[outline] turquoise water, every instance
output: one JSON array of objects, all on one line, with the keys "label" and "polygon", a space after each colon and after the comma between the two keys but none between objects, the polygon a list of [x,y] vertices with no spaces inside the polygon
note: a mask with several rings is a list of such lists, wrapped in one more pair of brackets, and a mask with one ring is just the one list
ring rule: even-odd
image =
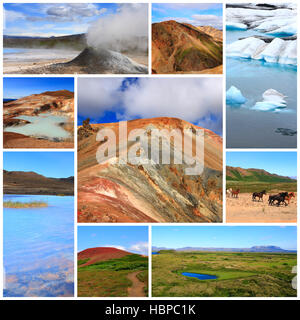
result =
[{"label": "turquoise water", "polygon": [[4,208],[3,225],[4,243],[3,247],[4,257],[5,283],[4,296],[72,296],[74,293],[74,262],[74,197],[70,196],[61,197],[57,196],[17,195],[4,195],[4,201],[19,201],[23,202],[38,201],[46,201],[49,207],[43,208],[17,209]]},{"label": "turquoise water", "polygon": [[34,137],[41,138],[54,139],[61,140],[69,138],[70,134],[65,130],[59,126],[59,123],[67,122],[68,118],[61,116],[57,116],[45,113],[37,116],[26,116],[26,115],[15,117],[15,119],[27,120],[32,123],[18,126],[14,126],[5,128],[5,132],[12,132]]},{"label": "turquoise water", "polygon": [[13,48],[3,48],[3,52],[4,54],[17,53],[22,53],[26,51],[25,49]]},{"label": "turquoise water", "polygon": [[[285,136],[274,131],[279,128],[284,128],[297,130],[297,70],[295,66],[275,64],[249,59],[235,58],[227,57],[226,62],[226,91],[233,85],[238,88],[247,100],[246,104],[239,106],[231,106],[227,105],[226,112],[227,126],[227,148],[295,148],[297,144],[297,136]],[[272,88],[286,96],[287,108],[276,112],[266,112],[256,111],[251,109],[257,101],[262,101],[262,95],[266,90]],[[248,31],[236,31],[226,30],[227,44],[235,41],[239,38],[249,36],[258,32]]]},{"label": "turquoise water", "polygon": [[200,280],[208,280],[217,279],[217,276],[204,274],[195,273],[185,272],[180,273],[184,276],[196,278]]}]

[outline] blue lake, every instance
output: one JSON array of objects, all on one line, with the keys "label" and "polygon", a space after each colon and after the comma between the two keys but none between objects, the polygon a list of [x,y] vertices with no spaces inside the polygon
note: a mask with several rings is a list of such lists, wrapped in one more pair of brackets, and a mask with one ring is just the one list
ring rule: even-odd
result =
[{"label": "blue lake", "polygon": [[[226,111],[227,123],[227,148],[234,148],[242,147],[247,148],[294,148],[297,144],[297,136],[285,136],[275,132],[277,128],[285,128],[293,130],[297,130],[297,70],[295,66],[268,63],[250,59],[235,58],[227,57],[226,62],[226,91],[233,85],[240,90],[247,101],[244,105],[234,107],[227,105]],[[266,112],[256,111],[251,109],[257,101],[262,101],[262,95],[266,90],[271,88],[274,89],[286,96],[287,108],[274,112]],[[260,33],[253,31],[235,31],[227,30],[226,35],[228,44],[241,38]]]},{"label": "blue lake", "polygon": [[18,201],[22,202],[39,201],[46,201],[49,207],[43,208],[18,209],[4,208],[3,225],[3,230],[4,242],[3,247],[4,259],[5,281],[4,296],[73,296],[74,292],[74,197],[70,196],[61,197],[57,196],[23,195],[4,195],[4,201]]},{"label": "blue lake", "polygon": [[59,125],[60,123],[64,123],[68,121],[67,117],[54,115],[46,113],[41,114],[36,116],[26,116],[26,115],[15,117],[15,119],[19,119],[31,122],[28,124],[17,126],[8,127],[3,130],[6,132],[12,132],[40,138],[56,139],[61,140],[69,138],[70,134]]},{"label": "blue lake", "polygon": [[200,280],[208,280],[217,279],[217,276],[204,274],[194,273],[184,272],[180,273],[184,276],[195,278],[196,278]]},{"label": "blue lake", "polygon": [[161,253],[158,252],[152,252],[152,255],[157,255]]}]

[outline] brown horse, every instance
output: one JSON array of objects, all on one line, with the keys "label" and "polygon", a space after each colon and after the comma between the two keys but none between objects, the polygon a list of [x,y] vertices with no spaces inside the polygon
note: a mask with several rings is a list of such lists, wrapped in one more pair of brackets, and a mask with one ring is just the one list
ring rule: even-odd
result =
[{"label": "brown horse", "polygon": [[284,199],[288,201],[288,204],[290,204],[290,200],[294,197],[295,199],[295,195],[294,192],[291,192],[287,195],[289,196],[284,197],[286,198]]},{"label": "brown horse", "polygon": [[233,198],[238,198],[238,195],[240,191],[240,189],[236,189],[238,190],[232,190],[231,194]]}]

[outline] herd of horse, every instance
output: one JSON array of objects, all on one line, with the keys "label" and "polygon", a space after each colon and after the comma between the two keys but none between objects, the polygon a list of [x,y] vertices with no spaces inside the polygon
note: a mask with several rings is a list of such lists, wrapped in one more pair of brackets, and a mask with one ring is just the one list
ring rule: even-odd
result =
[{"label": "herd of horse", "polygon": [[[277,205],[275,206],[279,206],[282,204],[286,206],[290,204],[290,200],[295,197],[295,193],[293,192],[287,193],[289,192],[282,192],[277,194],[269,195],[268,203],[270,206]],[[263,196],[267,194],[266,190],[264,190],[260,192],[254,192],[252,195],[252,201],[262,201],[263,203]],[[240,194],[240,189],[232,190],[234,189],[230,188],[226,190],[227,197],[228,196],[234,198],[238,198],[239,192]]]}]

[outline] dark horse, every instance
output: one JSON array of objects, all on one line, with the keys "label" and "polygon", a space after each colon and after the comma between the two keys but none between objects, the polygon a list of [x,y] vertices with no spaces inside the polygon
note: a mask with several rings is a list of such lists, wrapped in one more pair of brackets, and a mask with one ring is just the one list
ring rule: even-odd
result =
[{"label": "dark horse", "polygon": [[266,195],[266,190],[264,190],[260,192],[254,192],[252,195],[252,201],[256,201],[257,196],[258,197],[258,201],[262,200],[263,202],[263,195]]},{"label": "dark horse", "polygon": [[231,193],[233,198],[238,198],[238,195],[240,191],[240,189],[236,189],[238,190],[232,190],[232,192]]},{"label": "dark horse", "polygon": [[[286,207],[287,205],[286,201],[285,203],[286,197],[288,197],[288,192],[284,192],[274,195],[270,195],[269,198],[269,205],[275,205],[275,203],[278,207],[281,203],[284,203]],[[277,203],[274,202],[277,201]]]}]

